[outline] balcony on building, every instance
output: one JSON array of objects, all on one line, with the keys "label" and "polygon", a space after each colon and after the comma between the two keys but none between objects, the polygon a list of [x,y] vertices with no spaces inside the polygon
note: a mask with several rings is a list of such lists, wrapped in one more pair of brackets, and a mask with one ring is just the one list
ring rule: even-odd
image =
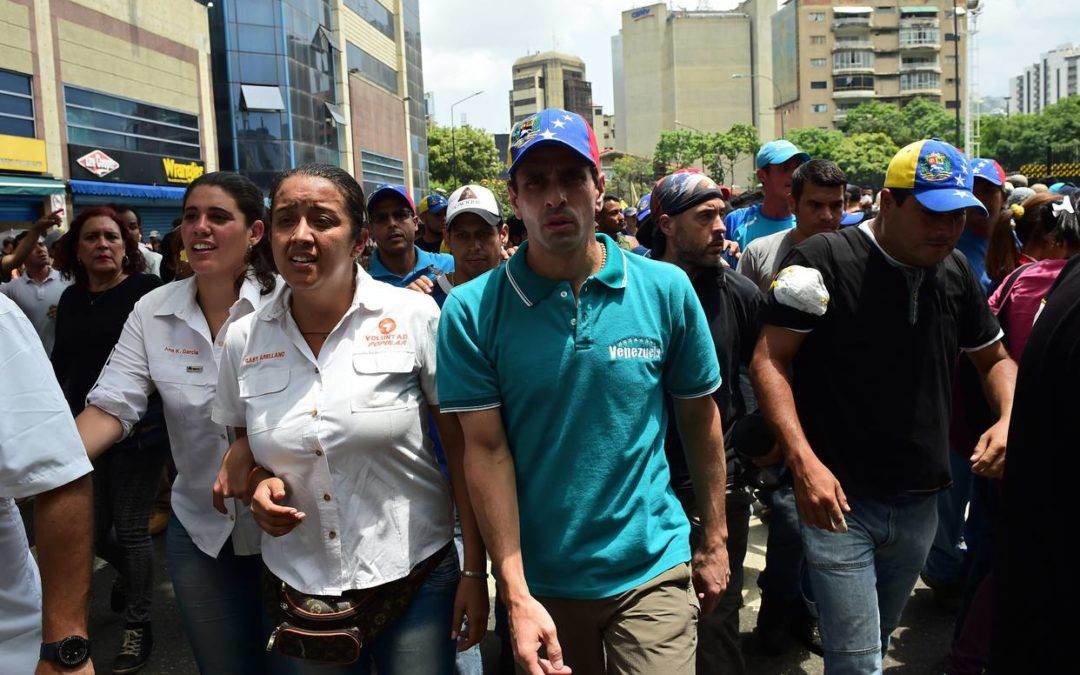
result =
[{"label": "balcony on building", "polygon": [[844,51],[872,50],[873,46],[871,41],[868,37],[864,39],[860,38],[850,38],[836,39],[832,47],[832,52]]},{"label": "balcony on building", "polygon": [[863,7],[853,6],[846,7],[834,7],[832,27],[834,33],[857,33],[869,30],[872,26],[872,16],[873,8],[868,6]]},{"label": "balcony on building", "polygon": [[900,93],[905,96],[918,95],[941,96],[941,78],[939,73],[924,71],[917,72],[902,73],[900,79]]},{"label": "balcony on building", "polygon": [[910,56],[901,58],[899,73],[928,72],[941,73],[941,69],[937,54],[925,56]]},{"label": "balcony on building", "polygon": [[874,52],[869,50],[844,50],[833,53],[833,67],[832,71],[833,75],[852,74],[875,74],[875,63]]},{"label": "balcony on building", "polygon": [[871,74],[858,74],[854,75],[838,75],[833,77],[833,99],[845,99],[868,98],[873,97],[875,93],[874,88],[874,76]]}]

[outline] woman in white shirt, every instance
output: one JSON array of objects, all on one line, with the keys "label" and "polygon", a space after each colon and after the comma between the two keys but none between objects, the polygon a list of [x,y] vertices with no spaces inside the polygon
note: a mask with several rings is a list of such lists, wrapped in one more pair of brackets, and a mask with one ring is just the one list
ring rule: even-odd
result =
[{"label": "woman in white shirt", "polygon": [[136,304],[107,363],[87,398],[87,406],[75,421],[92,460],[127,434],[146,410],[148,396],[156,390],[162,398],[177,475],[172,494],[172,516],[168,527],[166,558],[183,624],[202,673],[245,673],[286,672],[287,659],[260,659],[271,628],[261,605],[259,530],[244,505],[222,504],[223,514],[213,507],[211,492],[221,460],[230,444],[226,428],[210,421],[220,355],[226,332],[235,321],[274,298],[275,281],[264,236],[263,193],[253,182],[237,174],[215,171],[192,181],[185,194],[180,235],[194,276],[151,291]]},{"label": "woman in white shirt", "polygon": [[[231,451],[249,450],[257,464],[251,472],[252,510],[265,533],[262,548],[267,569],[301,593],[336,596],[350,590],[373,588],[405,577],[425,563],[436,566],[401,616],[364,646],[358,663],[334,669],[297,661],[300,672],[367,674],[373,662],[380,675],[453,673],[455,641],[463,613],[468,616],[468,636],[457,647],[464,650],[482,638],[488,607],[484,552],[464,487],[460,430],[437,412],[435,341],[439,312],[432,298],[373,280],[356,262],[367,240],[363,192],[354,179],[337,166],[309,165],[285,173],[272,187],[270,241],[275,265],[288,287],[270,305],[238,322],[228,334],[221,363],[214,421],[234,427],[248,441]],[[464,575],[459,582],[458,558],[452,546],[453,512],[447,483],[437,464],[425,429],[430,408],[444,443],[464,533]]]}]

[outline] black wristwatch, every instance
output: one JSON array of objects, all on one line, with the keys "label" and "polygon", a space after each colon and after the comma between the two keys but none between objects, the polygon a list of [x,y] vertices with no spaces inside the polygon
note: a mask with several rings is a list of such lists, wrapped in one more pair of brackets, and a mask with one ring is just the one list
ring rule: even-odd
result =
[{"label": "black wristwatch", "polygon": [[56,663],[68,669],[82,665],[90,656],[90,643],[88,639],[77,635],[73,635],[56,642],[41,644],[39,659]]}]

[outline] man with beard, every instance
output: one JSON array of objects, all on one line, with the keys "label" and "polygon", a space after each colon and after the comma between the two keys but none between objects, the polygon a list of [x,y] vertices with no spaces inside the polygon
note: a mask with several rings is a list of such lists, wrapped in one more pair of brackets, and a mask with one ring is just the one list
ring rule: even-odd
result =
[{"label": "man with beard", "polygon": [[371,258],[369,274],[375,279],[399,287],[407,287],[423,276],[432,281],[441,274],[454,271],[454,259],[450,255],[425,251],[415,244],[418,227],[418,220],[412,199],[403,185],[379,184],[369,197],[367,206],[370,222],[370,233],[377,247]]},{"label": "man with beard", "polygon": [[915,142],[898,151],[887,170],[879,217],[855,227],[811,237],[789,252],[772,286],[751,368],[757,400],[773,428],[792,474],[807,567],[818,611],[827,673],[881,673],[883,656],[929,550],[936,528],[936,493],[949,486],[948,435],[952,364],[963,351],[975,365],[998,421],[978,440],[971,466],[976,475],[1001,476],[1016,368],[1001,342],[1002,333],[965,258],[952,250],[963,228],[967,209],[985,209],[972,193],[971,170],[965,157],[951,145],[935,139]]},{"label": "man with beard", "polygon": [[[442,310],[438,350],[441,410],[458,414],[465,436],[467,477],[476,515],[493,560],[513,630],[514,654],[524,672],[680,675],[694,673],[697,609],[710,614],[728,582],[724,496],[725,473],[722,427],[712,394],[722,382],[706,320],[689,280],[681,270],[625,252],[594,226],[605,188],[595,135],[582,116],[559,109],[546,109],[517,123],[510,134],[509,198],[530,236],[500,270],[453,289]],[[688,522],[670,484],[663,443],[668,422],[664,394],[672,395],[702,517],[702,545],[691,555]]]},{"label": "man with beard", "polygon": [[[762,302],[761,293],[748,280],[720,261],[724,248],[723,193],[714,181],[701,173],[676,173],[660,179],[651,195],[652,218],[656,228],[652,235],[652,257],[678,266],[688,275],[705,312],[722,375],[722,384],[713,394],[726,429],[730,430],[749,412],[739,384],[741,369],[749,366],[759,327],[758,315]],[[746,552],[752,496],[747,486],[736,478],[735,458],[729,455],[727,468],[726,519],[728,532],[727,547],[731,579],[714,612],[698,622],[697,672],[702,673],[727,673],[739,675],[746,671],[739,644],[739,612],[741,601],[743,563]],[[672,485],[690,520],[692,542],[697,532],[697,507],[692,480],[678,430],[670,425],[665,440],[665,450],[671,469]],[[673,412],[673,400],[668,396],[667,404]]]}]

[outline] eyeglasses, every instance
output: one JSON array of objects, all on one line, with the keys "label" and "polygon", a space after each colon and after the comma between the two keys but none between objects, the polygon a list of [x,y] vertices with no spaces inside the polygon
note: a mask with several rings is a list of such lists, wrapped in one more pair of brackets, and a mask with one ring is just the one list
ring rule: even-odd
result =
[{"label": "eyeglasses", "polygon": [[379,225],[386,224],[392,220],[395,222],[405,222],[413,216],[413,212],[409,209],[403,208],[392,212],[382,211],[370,214],[372,223]]}]

